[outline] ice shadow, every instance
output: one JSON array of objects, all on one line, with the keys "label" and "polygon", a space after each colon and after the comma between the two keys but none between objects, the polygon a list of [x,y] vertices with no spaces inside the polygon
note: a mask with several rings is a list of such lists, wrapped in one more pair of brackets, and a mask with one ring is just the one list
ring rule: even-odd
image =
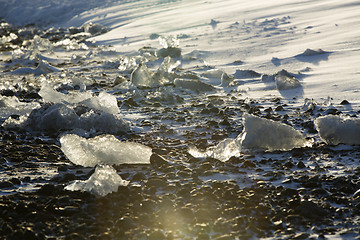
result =
[{"label": "ice shadow", "polygon": [[320,49],[318,50],[307,49],[304,53],[299,54],[293,57],[297,60],[303,62],[311,63],[315,65],[317,65],[321,62],[323,61],[327,61],[332,52],[324,51]]}]

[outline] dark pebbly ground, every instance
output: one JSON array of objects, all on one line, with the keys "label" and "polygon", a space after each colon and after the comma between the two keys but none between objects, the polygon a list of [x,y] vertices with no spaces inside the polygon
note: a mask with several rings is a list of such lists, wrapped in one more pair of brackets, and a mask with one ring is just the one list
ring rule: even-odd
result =
[{"label": "dark pebbly ground", "polygon": [[[59,132],[42,132],[19,128],[10,130],[0,127],[0,171],[3,177],[0,181],[0,234],[2,239],[148,239],[156,240],[169,239],[254,239],[259,238],[282,239],[325,239],[333,237],[353,239],[360,235],[360,201],[354,193],[359,189],[360,157],[359,147],[330,147],[318,140],[313,147],[283,152],[244,154],[239,157],[233,157],[225,162],[211,158],[195,158],[188,153],[188,146],[194,146],[203,150],[228,137],[233,137],[242,131],[241,114],[246,112],[292,125],[316,139],[316,132],[312,119],[318,114],[339,114],[340,110],[318,108],[316,112],[294,109],[278,98],[246,101],[241,95],[230,94],[225,97],[210,96],[206,97],[192,96],[184,101],[180,96],[172,106],[160,101],[137,101],[130,97],[121,98],[119,105],[122,111],[135,111],[148,114],[149,118],[138,123],[148,131],[116,136],[119,138],[139,142],[152,148],[151,164],[138,166],[126,165],[115,166],[122,178],[131,182],[127,187],[119,187],[117,192],[101,197],[85,192],[67,191],[63,188],[73,180],[89,178],[94,169],[73,165],[62,153],[58,139]],[[23,102],[39,101],[38,87],[25,90],[1,90],[1,96],[16,96]],[[91,88],[109,87],[104,79],[114,77],[114,72],[98,78]],[[1,45],[1,50],[5,53],[24,43],[19,40]],[[49,39],[64,38],[66,30],[49,32]],[[19,33],[16,27],[3,27],[2,31]],[[28,26],[33,31],[28,37],[44,32]],[[53,172],[50,177],[43,172]],[[178,127],[187,127],[180,131]]]}]

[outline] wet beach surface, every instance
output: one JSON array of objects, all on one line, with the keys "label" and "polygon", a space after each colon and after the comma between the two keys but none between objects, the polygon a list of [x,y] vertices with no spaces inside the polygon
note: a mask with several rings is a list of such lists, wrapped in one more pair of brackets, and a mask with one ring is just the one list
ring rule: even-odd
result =
[{"label": "wet beach surface", "polygon": [[[352,239],[359,235],[359,221],[360,201],[356,193],[359,185],[359,147],[346,145],[328,146],[320,138],[313,122],[319,116],[346,114],[354,118],[358,117],[359,111],[349,108],[347,101],[329,104],[311,102],[298,108],[298,100],[288,101],[278,98],[248,99],[238,87],[247,81],[258,81],[261,75],[249,70],[246,79],[229,80],[233,86],[226,92],[204,81],[205,76],[214,77],[213,66],[201,65],[197,56],[181,55],[181,49],[175,46],[159,49],[143,47],[136,56],[123,56],[106,46],[97,46],[87,41],[88,37],[107,30],[100,27],[93,30],[77,29],[56,29],[42,30],[32,26],[18,28],[2,22],[2,36],[14,36],[1,42],[1,105],[2,109],[0,135],[0,177],[0,234],[6,239],[234,239],[268,238],[273,239],[345,238]],[[128,186],[120,186],[117,191],[102,197],[88,192],[68,191],[63,188],[75,180],[86,180],[93,174],[94,168],[75,165],[62,153],[59,137],[69,132],[81,134],[85,137],[93,137],[103,134],[111,134],[120,140],[140,143],[153,149],[149,165],[114,165],[121,178],[130,182]],[[189,152],[190,147],[205,151],[226,138],[235,138],[243,129],[242,117],[244,112],[290,125],[306,135],[312,146],[285,151],[250,151],[224,161],[210,157],[194,157]],[[102,118],[92,125],[84,119],[82,131],[78,125],[66,125],[67,121],[46,125],[45,112],[56,105],[39,94],[46,80],[56,91],[64,94],[89,92],[96,98],[103,90],[116,97],[121,116],[130,123],[130,131],[124,125],[98,126],[108,121],[116,122],[118,118]],[[134,70],[154,72],[154,85],[148,86],[128,87]],[[67,107],[73,109],[79,117],[85,113],[106,116],[104,112],[89,105],[69,102]],[[195,86],[177,85],[174,79],[194,80]],[[200,64],[190,68],[178,67],[177,60]],[[142,62],[151,70],[141,70]],[[223,72],[217,80],[219,85],[224,77]],[[46,68],[37,68],[41,62],[45,63]],[[13,52],[23,46],[23,53]],[[21,120],[26,114],[30,115],[29,120]],[[15,105],[8,104],[10,98]]]}]

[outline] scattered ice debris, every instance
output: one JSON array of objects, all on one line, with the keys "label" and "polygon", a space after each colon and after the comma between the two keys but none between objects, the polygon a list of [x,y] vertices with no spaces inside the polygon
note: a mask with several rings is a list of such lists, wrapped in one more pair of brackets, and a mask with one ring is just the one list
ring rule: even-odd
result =
[{"label": "scattered ice debris", "polygon": [[89,22],[91,23],[86,23],[82,26],[85,32],[90,33],[92,35],[97,35],[102,34],[108,32],[108,29],[104,26],[98,23],[94,23],[96,24]]},{"label": "scattered ice debris", "polygon": [[77,180],[65,187],[65,190],[74,191],[86,191],[96,195],[105,196],[110,193],[118,191],[119,186],[127,186],[129,182],[121,178],[113,167],[104,165],[106,166],[97,166],[94,172],[88,180],[83,181]]},{"label": "scattered ice debris", "polygon": [[173,58],[179,58],[181,55],[181,50],[179,47],[179,39],[173,36],[170,36],[166,37],[160,36],[159,39],[160,45],[164,46],[163,47],[157,51],[157,56],[160,57],[165,57],[169,56]]},{"label": "scattered ice debris", "polygon": [[179,88],[191,90],[195,92],[209,92],[215,90],[215,88],[209,84],[203,82],[197,79],[184,79],[178,78],[174,80],[174,83],[177,88]]},{"label": "scattered ice debris", "polygon": [[252,78],[256,78],[261,77],[261,74],[258,73],[252,70],[236,70],[236,71],[234,75],[235,78],[238,79]]},{"label": "scattered ice debris", "polygon": [[66,49],[67,51],[76,50],[88,50],[89,48],[86,44],[82,42],[83,43],[77,43],[79,42],[74,39],[70,39],[66,38],[66,39],[61,40],[55,43],[54,42],[54,47],[58,47]]},{"label": "scattered ice debris", "polygon": [[286,71],[284,69],[276,74],[275,79],[276,86],[278,90],[284,90],[297,88],[301,86],[301,85],[298,79],[297,79],[292,75]]},{"label": "scattered ice debris", "polygon": [[180,42],[178,38],[173,36],[169,36],[165,37],[163,36],[159,36],[158,40],[159,40],[160,45],[164,48],[178,48],[180,44]]},{"label": "scattered ice debris", "polygon": [[315,110],[316,108],[316,103],[312,100],[314,99],[305,98],[303,107],[302,108],[303,111],[306,112],[311,112]]},{"label": "scattered ice debris", "polygon": [[246,149],[259,149],[271,151],[281,150],[282,151],[286,151],[290,150],[294,148],[306,147],[309,143],[301,133],[290,126],[282,123],[248,114],[244,114],[243,118],[244,124],[244,129],[242,133],[237,137],[241,142],[242,147]]},{"label": "scattered ice debris", "polygon": [[61,136],[60,141],[62,150],[69,160],[75,164],[87,167],[92,167],[105,164],[108,165],[131,164],[149,164],[152,152],[151,148],[141,144],[133,142],[121,142],[112,135],[102,135],[92,138],[86,139],[74,134],[68,134]]},{"label": "scattered ice debris", "polygon": [[40,60],[39,64],[38,65],[35,69],[26,67],[27,68],[20,68],[13,71],[10,73],[17,74],[33,74],[36,76],[45,75],[49,73],[56,72],[60,72],[61,70],[55,67],[51,66],[48,62],[44,60]]},{"label": "scattered ice debris", "polygon": [[52,49],[52,45],[50,41],[47,39],[39,37],[41,36],[35,35],[32,43],[31,48],[36,51],[51,51]]},{"label": "scattered ice debris", "polygon": [[360,119],[347,117],[343,116],[333,115],[328,115],[326,116],[320,117],[315,120],[315,126],[319,133],[322,140],[326,143],[330,145],[346,144],[355,145],[360,145]]}]

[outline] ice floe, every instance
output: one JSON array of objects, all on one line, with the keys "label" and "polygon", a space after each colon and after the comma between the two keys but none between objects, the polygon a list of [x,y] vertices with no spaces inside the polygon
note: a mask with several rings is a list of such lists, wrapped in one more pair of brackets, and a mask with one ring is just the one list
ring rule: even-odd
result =
[{"label": "ice floe", "polygon": [[124,142],[120,141],[112,135],[102,135],[92,138],[86,139],[74,134],[69,134],[61,136],[60,141],[62,150],[69,160],[75,164],[87,167],[93,167],[97,165],[101,165],[138,164],[149,164],[152,152],[151,148],[141,144],[133,142]]},{"label": "ice floe", "polygon": [[97,166],[94,172],[88,180],[83,181],[77,180],[65,187],[65,190],[74,191],[86,191],[97,195],[104,196],[112,192],[117,192],[119,186],[127,186],[129,182],[121,178],[113,167],[105,165],[106,166]]},{"label": "ice floe", "polygon": [[325,142],[330,145],[346,144],[355,145],[360,145],[360,119],[334,115],[328,115],[326,116],[320,117],[315,120],[315,125],[320,135],[321,139]]}]

